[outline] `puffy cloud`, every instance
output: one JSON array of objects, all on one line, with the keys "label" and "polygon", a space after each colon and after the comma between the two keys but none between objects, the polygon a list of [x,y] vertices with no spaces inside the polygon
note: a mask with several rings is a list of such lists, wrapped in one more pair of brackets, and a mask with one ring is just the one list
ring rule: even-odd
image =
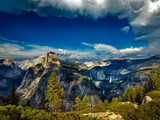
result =
[{"label": "puffy cloud", "polygon": [[100,44],[95,44],[94,47],[95,50],[100,51],[104,51],[109,53],[116,54],[118,51],[119,50],[114,47],[110,45],[102,44],[98,43]]},{"label": "puffy cloud", "polygon": [[61,59],[85,59],[83,58],[87,59],[91,59],[89,58],[93,56],[89,56],[90,53],[89,52],[74,50],[69,50],[65,49],[55,48],[48,46],[44,46],[28,44],[23,43],[16,41],[16,42],[12,40],[10,40],[6,38],[4,38],[4,41],[1,37],[0,42],[1,42],[0,47],[0,58],[7,58],[11,59],[18,58],[30,58],[35,57],[46,54],[46,52],[50,52],[51,51],[55,52],[59,55]]},{"label": "puffy cloud", "polygon": [[[52,15],[57,16],[76,17],[77,15],[81,15],[94,18],[95,19],[102,18],[109,15],[114,15],[119,17],[119,19],[124,18],[128,18],[130,26],[131,26],[135,34],[143,34],[142,36],[138,36],[135,40],[145,40],[149,43],[146,49],[143,49],[145,53],[149,53],[160,51],[159,42],[160,34],[159,36],[160,28],[160,0],[0,0],[0,11],[19,13],[23,11],[33,11],[42,16],[48,16]],[[129,31],[129,27],[125,26],[127,27],[122,28],[122,31],[126,31],[125,32]]]},{"label": "puffy cloud", "polygon": [[127,48],[119,50],[119,53],[128,54],[140,52],[143,50],[143,47],[136,48],[130,47],[132,48]]},{"label": "puffy cloud", "polygon": [[122,28],[121,31],[125,33],[128,33],[130,29],[130,26],[126,26]]},{"label": "puffy cloud", "polygon": [[102,53],[100,54],[105,53],[110,53],[110,55],[115,55],[116,57],[116,54],[121,54],[119,55],[126,56],[127,54],[131,54],[135,53],[139,54],[140,51],[141,53],[144,48],[142,47],[136,48],[130,47],[132,48],[118,49],[113,46],[99,43],[97,44],[92,44],[86,43],[84,44],[83,42],[83,45],[89,46],[94,48],[96,50],[93,52],[99,51]]}]

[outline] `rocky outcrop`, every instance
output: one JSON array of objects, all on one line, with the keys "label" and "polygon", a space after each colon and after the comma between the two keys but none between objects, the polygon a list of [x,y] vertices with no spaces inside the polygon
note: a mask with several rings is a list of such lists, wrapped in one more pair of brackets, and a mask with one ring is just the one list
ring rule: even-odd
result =
[{"label": "rocky outcrop", "polygon": [[132,103],[128,101],[126,102],[119,102],[119,104],[130,104],[134,105],[135,109],[136,108],[137,110],[138,106],[136,103]]},{"label": "rocky outcrop", "polygon": [[21,68],[20,68],[12,61],[8,59],[0,59],[0,94],[4,95],[2,96],[6,96],[8,95],[13,84],[16,84],[14,85],[19,86],[20,83],[23,78],[24,72]]},{"label": "rocky outcrop", "polygon": [[99,98],[99,90],[94,86],[93,82],[84,76],[83,76],[80,74],[79,74],[78,70],[72,69],[71,66],[68,68],[66,67],[69,65],[64,65],[68,63],[62,64],[61,63],[58,57],[55,53],[51,52],[50,51],[47,55],[41,58],[41,62],[31,67],[27,70],[22,82],[20,86],[18,87],[17,92],[22,95],[22,99],[27,100],[25,99],[30,99],[31,103],[31,106],[34,108],[39,108],[43,107],[42,104],[45,94],[45,90],[47,90],[47,86],[49,77],[52,71],[55,71],[58,77],[60,85],[64,88],[64,97],[62,106],[64,111],[70,111],[74,102],[75,99],[78,95],[81,99],[85,94],[89,97],[90,104],[93,106],[95,106],[97,104],[101,103],[101,101]]},{"label": "rocky outcrop", "polygon": [[149,96],[145,96],[143,100],[142,99],[142,104],[148,103],[148,102],[152,101],[152,98]]},{"label": "rocky outcrop", "polygon": [[108,112],[103,112],[93,113],[83,114],[86,115],[91,116],[91,117],[100,119],[105,120],[124,120],[120,114],[116,114],[112,112],[110,112],[106,111]]}]

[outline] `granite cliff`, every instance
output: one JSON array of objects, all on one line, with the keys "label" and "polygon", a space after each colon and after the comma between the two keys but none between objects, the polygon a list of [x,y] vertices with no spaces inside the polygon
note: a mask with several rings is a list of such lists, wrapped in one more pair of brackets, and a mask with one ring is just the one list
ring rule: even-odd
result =
[{"label": "granite cliff", "polygon": [[[89,100],[91,106],[100,105],[103,100],[106,99],[110,100],[114,97],[116,97],[123,94],[124,90],[128,87],[136,85],[136,83],[143,86],[143,83],[148,81],[150,75],[154,68],[160,65],[160,56],[158,55],[152,57],[147,59],[109,59],[101,61],[84,63],[75,62],[61,61],[56,54],[52,52],[48,52],[47,54],[33,59],[27,60],[20,62],[16,62],[17,66],[13,61],[1,59],[0,70],[3,79],[2,79],[0,84],[2,89],[1,88],[1,93],[5,93],[8,94],[7,89],[8,91],[14,82],[18,87],[17,91],[21,97],[21,103],[24,104],[29,98],[32,107],[37,109],[43,107],[42,104],[45,95],[45,91],[47,87],[49,77],[52,71],[56,71],[59,81],[60,85],[64,88],[63,111],[70,111],[76,97],[78,96],[82,99],[85,94],[88,96]],[[23,79],[21,83],[22,77]]]},{"label": "granite cliff", "polygon": [[93,106],[97,104],[101,104],[101,100],[99,98],[98,92],[98,88],[95,87],[92,81],[78,73],[79,70],[73,67],[67,65],[69,64],[65,63],[61,63],[58,57],[55,53],[51,52],[48,52],[46,56],[42,57],[40,62],[33,66],[28,68],[21,84],[18,88],[17,91],[22,97],[21,98],[25,100],[30,99],[32,108],[41,108],[41,102],[43,101],[48,82],[49,77],[52,71],[56,71],[59,81],[60,84],[64,89],[63,109],[65,111],[70,111],[76,97],[78,96],[81,98],[86,94],[89,98],[90,104]]}]

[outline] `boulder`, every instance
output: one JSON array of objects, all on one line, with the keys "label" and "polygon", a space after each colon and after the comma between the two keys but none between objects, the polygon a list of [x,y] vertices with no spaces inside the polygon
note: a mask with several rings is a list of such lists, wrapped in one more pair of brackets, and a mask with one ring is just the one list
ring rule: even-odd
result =
[{"label": "boulder", "polygon": [[112,112],[110,112],[106,111],[108,112],[103,112],[93,113],[83,114],[86,115],[96,118],[99,118],[103,120],[123,120],[122,116],[120,114],[116,114]]},{"label": "boulder", "polygon": [[130,104],[134,105],[135,109],[136,108],[137,110],[138,106],[136,103],[132,103],[128,101],[126,102],[118,102],[121,104]]},{"label": "boulder", "polygon": [[149,96],[145,96],[143,100],[142,99],[142,104],[148,103],[148,102],[152,101],[152,98]]}]

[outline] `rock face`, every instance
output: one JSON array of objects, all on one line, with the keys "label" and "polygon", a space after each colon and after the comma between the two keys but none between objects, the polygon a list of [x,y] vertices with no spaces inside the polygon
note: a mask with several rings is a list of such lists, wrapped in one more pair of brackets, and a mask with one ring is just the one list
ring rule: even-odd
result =
[{"label": "rock face", "polygon": [[153,69],[153,68],[157,67],[160,63],[160,57],[156,56],[148,59],[140,59],[136,60],[126,59],[114,59],[97,62],[98,66],[87,68],[84,64],[67,62],[65,61],[60,61],[57,55],[51,51],[44,56],[41,56],[35,59],[30,60],[27,62],[18,65],[22,67],[26,70],[22,83],[18,88],[17,92],[21,94],[24,100],[31,99],[31,104],[33,108],[42,108],[42,101],[45,95],[44,91],[47,89],[48,80],[50,75],[52,71],[56,71],[59,81],[60,85],[64,88],[64,94],[65,98],[63,100],[63,111],[67,111],[71,110],[72,105],[74,102],[74,100],[78,95],[81,99],[85,94],[88,96],[90,104],[93,106],[102,104],[101,100],[106,99],[110,100],[114,97],[116,97],[123,94],[124,90],[132,85],[134,86],[137,82],[140,85],[147,81]]},{"label": "rock face", "polygon": [[145,96],[143,100],[142,99],[142,104],[148,103],[148,102],[152,101],[152,98],[149,96]]},{"label": "rock face", "polygon": [[[147,82],[152,71],[155,68],[159,65],[160,65],[160,58],[157,54],[156,56],[146,59],[139,59],[135,60],[131,59],[111,59],[103,61],[103,65],[101,66],[96,66],[92,68],[87,72],[89,73],[84,75],[86,76],[93,80],[93,82],[97,88],[99,88],[101,92],[102,90],[101,98],[107,99],[111,100],[114,97],[118,97],[116,96],[122,95],[126,88],[131,86],[135,86],[136,84],[137,83],[142,86],[144,82]],[[105,64],[106,64],[106,66],[102,66]]]},{"label": "rock face", "polygon": [[[34,108],[41,108],[42,106],[41,104],[44,98],[45,94],[45,90],[47,90],[47,86],[49,77],[52,71],[55,71],[57,74],[59,81],[60,85],[64,88],[64,96],[65,96],[63,100],[63,111],[70,111],[76,97],[78,96],[81,98],[86,94],[91,102],[89,103],[93,106],[97,104],[101,103],[101,100],[99,99],[98,90],[94,85],[92,81],[83,76],[78,73],[78,70],[72,69],[70,66],[69,68],[66,62],[65,64],[63,63],[62,65],[58,57],[55,53],[51,52],[50,51],[47,55],[41,58],[41,62],[37,64],[34,66],[28,68],[21,84],[18,88],[17,91],[20,95],[21,94],[23,99],[30,99],[31,103],[31,106]],[[96,103],[94,102],[92,101],[96,101]]]},{"label": "rock face", "polygon": [[2,96],[6,96],[8,95],[13,84],[16,84],[14,85],[19,86],[20,83],[23,78],[24,72],[24,71],[17,66],[14,62],[8,59],[0,59],[0,77],[1,75],[0,80],[0,94],[4,95]]},{"label": "rock face", "polygon": [[7,101],[7,99],[1,95],[0,96],[0,106],[2,106],[6,105]]}]

